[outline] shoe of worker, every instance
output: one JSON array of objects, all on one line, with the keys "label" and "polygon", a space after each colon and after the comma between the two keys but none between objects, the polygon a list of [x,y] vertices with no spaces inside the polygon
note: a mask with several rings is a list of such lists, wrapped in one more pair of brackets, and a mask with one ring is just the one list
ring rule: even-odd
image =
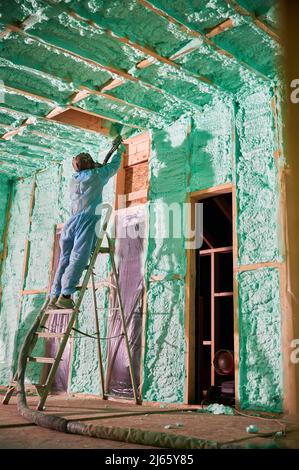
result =
[{"label": "shoe of worker", "polygon": [[58,301],[58,297],[56,296],[51,298],[47,308],[51,310],[52,309],[57,309],[56,302]]},{"label": "shoe of worker", "polygon": [[56,308],[63,309],[73,309],[74,307],[74,303],[72,299],[71,298],[67,298],[62,295],[60,295],[56,303]]}]

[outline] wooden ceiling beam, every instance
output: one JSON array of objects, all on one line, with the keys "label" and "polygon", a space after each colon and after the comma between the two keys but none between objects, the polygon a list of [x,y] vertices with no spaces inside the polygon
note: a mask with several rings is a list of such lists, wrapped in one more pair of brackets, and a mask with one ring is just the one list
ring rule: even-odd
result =
[{"label": "wooden ceiling beam", "polygon": [[181,30],[190,35],[190,38],[202,38],[203,42],[214,49],[218,53],[237,63],[242,67],[246,69],[264,80],[269,81],[269,77],[261,73],[245,62],[239,59],[232,54],[226,50],[220,47],[216,44],[207,36],[195,30],[173,17],[168,13],[161,9],[156,7],[146,0],[136,0],[146,8],[152,11],[159,16],[164,18],[168,20],[172,24],[178,26]]},{"label": "wooden ceiling beam", "polygon": [[175,99],[179,102],[183,103],[198,109],[200,112],[200,107],[190,101],[183,99],[164,90],[141,79],[130,74],[114,68],[112,67],[105,66],[99,63],[63,48],[52,44],[35,35],[32,35],[24,31],[19,27],[12,25],[8,25],[7,28],[10,32],[15,32],[25,37],[29,38],[54,50],[59,51],[70,56],[80,60],[84,63],[86,63],[98,68],[99,70],[106,71],[110,73],[115,76],[120,80],[124,79],[135,83],[142,84],[143,87],[150,90],[163,95],[163,96],[172,100]]},{"label": "wooden ceiling beam", "polygon": [[[101,96],[107,100],[119,103],[130,107],[135,109],[139,109],[146,112],[157,115],[157,117],[163,117],[163,116],[147,108],[142,107],[128,102],[124,100],[117,98],[95,90],[92,90],[84,86],[80,86],[80,91],[76,91],[69,103],[64,108],[55,106],[55,103],[48,99],[39,95],[33,94],[20,89],[5,86],[4,88],[15,93],[33,98],[42,101],[47,102],[53,105],[53,109],[46,116],[47,120],[48,119],[60,121],[59,116],[69,110],[73,104],[75,104],[81,100],[85,99],[88,95],[97,95]],[[6,133],[1,137],[7,140],[12,136],[20,132],[16,130],[14,130]],[[77,125],[77,127],[81,127],[92,130],[96,130],[96,125],[93,129],[93,124],[89,127],[88,117],[87,121],[86,126],[82,125],[83,126]],[[104,118],[109,121],[116,122],[114,119],[106,115]],[[138,127],[127,122],[126,126],[129,127],[138,128]],[[87,117],[88,115],[88,111],[82,110],[81,113],[85,113]],[[77,121],[83,124],[83,120],[81,118]],[[103,119],[103,115],[98,117]],[[100,127],[101,131],[105,128]],[[93,116],[97,115],[93,112]],[[103,132],[106,134],[106,131]]]},{"label": "wooden ceiling beam", "polygon": [[[222,90],[219,86],[214,83],[208,78],[204,76],[193,73],[183,67],[169,58],[162,56],[153,50],[143,46],[133,41],[126,37],[122,37],[118,35],[113,31],[108,29],[104,30],[104,35],[105,34],[118,42],[125,44],[136,50],[143,53],[148,56],[163,64],[165,64],[177,70],[183,70],[187,74],[210,87],[214,91],[225,93],[225,90]],[[72,11],[69,15],[80,21],[87,23],[91,27],[97,30],[103,31],[101,27],[94,22],[88,19],[83,17]]]},{"label": "wooden ceiling beam", "polygon": [[103,123],[103,118],[99,116],[88,113],[78,108],[68,107],[65,111],[55,116],[51,119],[59,122],[65,123],[88,130],[92,130],[101,133],[107,134],[108,129],[104,128]]},{"label": "wooden ceiling beam", "polygon": [[108,81],[108,83],[101,87],[100,87],[99,91],[103,92],[112,90],[113,89],[119,86],[120,86],[125,83],[125,81],[121,79],[117,78],[116,79],[112,79]]},{"label": "wooden ceiling beam", "polygon": [[215,27],[210,30],[205,36],[208,38],[211,38],[216,36],[227,30],[232,28],[234,26],[233,22],[231,18],[229,18],[227,19]]},{"label": "wooden ceiling beam", "polygon": [[69,105],[68,110],[73,110],[82,112],[82,113],[101,118],[105,120],[106,120],[124,125],[124,126],[134,128],[134,129],[147,130],[143,127],[139,126],[122,122],[122,121],[111,118],[104,115],[100,114],[94,112],[79,108],[76,108]]}]

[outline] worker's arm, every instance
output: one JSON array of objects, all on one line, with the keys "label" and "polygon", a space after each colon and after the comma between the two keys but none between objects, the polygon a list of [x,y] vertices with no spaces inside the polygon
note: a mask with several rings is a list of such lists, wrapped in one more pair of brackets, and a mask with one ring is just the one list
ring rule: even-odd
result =
[{"label": "worker's arm", "polygon": [[116,174],[120,166],[122,154],[124,153],[125,149],[124,145],[122,144],[112,158],[110,162],[104,165],[98,164],[96,167],[96,171],[100,177],[103,184],[105,184],[109,179],[111,177]]}]

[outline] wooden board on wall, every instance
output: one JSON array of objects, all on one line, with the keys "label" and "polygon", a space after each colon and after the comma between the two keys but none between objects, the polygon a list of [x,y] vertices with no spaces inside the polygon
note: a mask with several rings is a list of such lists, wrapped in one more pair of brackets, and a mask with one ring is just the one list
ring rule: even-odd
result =
[{"label": "wooden board on wall", "polygon": [[138,191],[147,187],[148,183],[148,162],[146,161],[137,165],[134,165],[125,169],[125,194],[127,194]]}]

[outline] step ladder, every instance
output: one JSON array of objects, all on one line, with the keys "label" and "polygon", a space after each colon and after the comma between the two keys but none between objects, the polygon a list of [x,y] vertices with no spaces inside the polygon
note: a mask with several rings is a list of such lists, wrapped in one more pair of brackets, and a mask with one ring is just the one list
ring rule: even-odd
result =
[{"label": "step ladder", "polygon": [[[49,299],[44,305],[39,313],[41,319],[37,323],[27,359],[28,362],[42,363],[51,365],[44,384],[34,384],[30,387],[35,389],[39,395],[39,401],[37,406],[37,410],[42,410],[52,386],[59,365],[68,340],[75,325],[83,298],[91,279],[91,285],[95,320],[100,381],[101,385],[101,399],[108,399],[105,384],[99,323],[98,316],[98,309],[96,297],[95,275],[94,268],[98,255],[103,254],[109,254],[110,261],[115,283],[114,288],[115,288],[118,302],[118,308],[121,316],[122,334],[124,338],[128,357],[130,376],[132,384],[133,393],[136,404],[140,404],[132,362],[132,357],[127,332],[125,316],[120,291],[118,275],[114,254],[114,245],[107,233],[107,228],[108,220],[103,225],[100,236],[90,259],[78,297],[73,309],[47,309]],[[52,338],[57,338],[60,342],[57,352],[55,357],[37,357],[33,356],[33,350],[39,338],[47,339]],[[58,313],[70,315],[66,330],[62,333],[57,333],[47,332],[46,323],[50,316]],[[8,388],[2,403],[8,404],[17,386],[17,372]],[[102,246],[105,235],[108,243],[107,247]]]}]

